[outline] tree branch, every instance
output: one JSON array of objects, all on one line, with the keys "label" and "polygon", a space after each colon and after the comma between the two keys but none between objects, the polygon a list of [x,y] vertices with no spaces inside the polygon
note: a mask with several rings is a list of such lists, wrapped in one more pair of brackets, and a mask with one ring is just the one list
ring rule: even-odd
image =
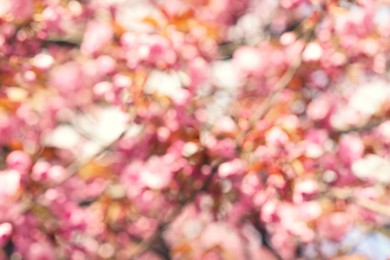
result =
[{"label": "tree branch", "polygon": [[340,188],[332,188],[334,189],[330,190],[328,194],[332,197],[343,200],[348,201],[357,205],[361,207],[384,216],[390,217],[390,208],[389,206],[369,199],[361,198],[354,196],[352,190],[348,190]]}]

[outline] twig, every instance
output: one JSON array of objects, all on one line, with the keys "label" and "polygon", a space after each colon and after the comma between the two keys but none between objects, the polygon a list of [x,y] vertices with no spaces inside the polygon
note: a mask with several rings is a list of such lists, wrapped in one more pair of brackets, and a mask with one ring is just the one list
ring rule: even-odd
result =
[{"label": "twig", "polygon": [[[162,234],[164,231],[169,225],[170,221],[169,221],[159,225],[155,232],[148,238],[140,243],[135,247],[131,250],[130,254],[129,259],[135,259],[140,255],[149,249],[158,241],[164,246],[166,247],[168,252],[169,252],[169,250],[165,242],[162,237]],[[174,217],[175,218],[178,213],[176,213]],[[152,250],[155,251],[157,250]]]},{"label": "twig", "polygon": [[378,213],[384,216],[390,217],[390,207],[381,203],[379,203],[375,201],[367,199],[359,198],[352,198],[352,201],[356,203],[359,206],[367,209],[376,213]]},{"label": "twig", "polygon": [[354,197],[351,190],[346,190],[338,188],[337,189],[333,189],[328,192],[328,194],[332,197],[343,200],[351,202],[361,207],[369,210],[376,213],[380,214],[384,216],[390,217],[390,206],[386,205],[369,199]]},{"label": "twig", "polygon": [[[111,149],[113,145],[115,145],[120,139],[124,137],[128,130],[129,126],[128,125],[116,139],[104,147],[95,154],[92,156],[87,160],[81,163],[79,162],[75,162],[68,166],[67,169],[68,174],[61,180],[48,186],[48,188],[52,188],[57,187],[64,183],[65,182],[70,178],[79,172],[77,170],[87,165],[103,154]],[[26,200],[23,207],[22,212],[27,212],[31,210],[35,202],[39,195],[41,195],[41,191],[39,193],[33,196],[29,196],[25,198]]]},{"label": "twig", "polygon": [[[177,217],[185,206],[195,197],[198,193],[206,191],[212,182],[212,179],[216,173],[218,168],[218,163],[213,169],[208,178],[205,180],[203,185],[198,189],[182,203],[177,207],[169,220],[160,225],[153,235],[139,244],[131,251],[130,255],[130,259],[134,259],[150,248],[152,248],[152,245],[158,240],[161,235]],[[264,106],[260,111],[261,112],[255,114],[254,119],[260,119],[266,115],[274,103],[277,97],[282,90],[287,87],[297,72],[300,67],[302,63],[302,53],[300,53],[297,59],[293,62],[291,66],[278,82],[275,87],[275,91],[271,95]],[[311,27],[304,36],[306,44],[314,31],[314,25],[312,29]],[[270,245],[268,247],[276,258],[282,259],[274,249]],[[306,46],[306,45],[302,48],[301,52],[303,52]],[[263,232],[261,236],[265,235]]]},{"label": "twig", "polygon": [[68,175],[62,179],[62,180],[51,185],[51,187],[56,187],[62,184],[77,173],[78,172],[77,170],[82,168],[90,163],[102,155],[106,152],[112,149],[113,145],[115,145],[118,141],[124,137],[127,132],[129,128],[130,127],[126,127],[117,138],[107,145],[105,146],[101,149],[95,154],[85,161],[81,163],[76,161],[67,167],[67,169]]},{"label": "twig", "polygon": [[280,93],[286,88],[287,88],[290,83],[298,71],[302,64],[303,60],[302,55],[307,45],[308,41],[312,36],[315,27],[311,28],[303,35],[304,45],[296,58],[291,65],[281,78],[276,84],[273,92],[269,96],[264,104],[260,109],[256,111],[251,119],[251,124],[252,126],[259,120],[265,117],[276,101]]},{"label": "twig", "polygon": [[[258,110],[255,113],[251,119],[251,123],[252,125],[257,121],[265,117],[266,115],[270,110],[273,104],[276,102],[277,98],[282,91],[283,90],[287,87],[293,78],[296,74],[302,63],[302,58],[300,53],[299,57],[295,60],[287,71],[277,83],[274,90],[267,99],[265,104]],[[305,49],[303,48],[302,52]]]},{"label": "twig", "polygon": [[281,256],[275,249],[272,245],[270,241],[270,236],[265,226],[265,224],[260,222],[258,216],[255,214],[253,219],[255,220],[252,223],[255,229],[260,233],[262,240],[262,245],[269,250],[272,255],[278,260],[282,260],[283,259]]},{"label": "twig", "polygon": [[265,117],[268,113],[276,101],[280,93],[286,88],[287,88],[290,83],[298,71],[302,64],[303,60],[302,55],[307,45],[308,40],[309,40],[314,32],[314,26],[303,35],[304,45],[301,50],[296,59],[292,63],[291,65],[276,84],[273,91],[266,100],[264,104],[257,110],[253,112],[253,116],[250,118],[249,125],[248,129],[241,134],[238,138],[238,143],[242,144],[244,142],[245,138],[248,134],[255,126],[257,122]]},{"label": "twig", "polygon": [[147,250],[153,247],[153,244],[160,240],[163,244],[168,250],[168,247],[162,237],[162,233],[168,228],[171,223],[173,223],[182,211],[183,208],[198,194],[202,192],[207,191],[212,182],[212,178],[214,177],[216,173],[218,168],[218,164],[213,167],[212,171],[199,189],[195,190],[192,194],[188,196],[186,200],[179,204],[179,206],[175,209],[171,215],[168,220],[163,223],[161,223],[154,233],[150,237],[139,244],[131,251],[130,255],[130,259],[134,259],[143,253]]},{"label": "twig", "polygon": [[381,124],[387,120],[388,120],[388,118],[385,118],[381,119],[370,121],[363,125],[354,127],[344,130],[335,131],[334,133],[339,135],[354,132],[368,132],[379,126]]}]

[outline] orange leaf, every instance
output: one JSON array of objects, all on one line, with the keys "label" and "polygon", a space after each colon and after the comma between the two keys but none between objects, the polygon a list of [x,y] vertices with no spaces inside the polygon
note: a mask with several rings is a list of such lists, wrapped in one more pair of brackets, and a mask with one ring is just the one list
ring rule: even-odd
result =
[{"label": "orange leaf", "polygon": [[124,26],[122,26],[115,21],[112,21],[111,25],[113,29],[116,36],[120,37],[124,34],[126,30],[122,27]]},{"label": "orange leaf", "polygon": [[107,162],[102,161],[94,160],[81,167],[79,170],[79,176],[84,179],[86,179],[86,180],[95,178],[102,177],[108,178],[112,176],[113,172],[111,168],[107,163]]},{"label": "orange leaf", "polygon": [[159,23],[158,22],[155,18],[148,16],[146,17],[142,20],[142,21],[152,26],[152,27],[157,28],[159,27]]},{"label": "orange leaf", "polygon": [[191,245],[187,242],[182,242],[184,243],[179,244],[173,248],[172,252],[174,253],[172,254],[178,254],[183,255],[183,254],[185,255],[191,253],[192,249]]},{"label": "orange leaf", "polygon": [[4,97],[0,97],[0,108],[3,108],[5,111],[10,112],[15,112],[21,103],[13,101],[8,98]]}]

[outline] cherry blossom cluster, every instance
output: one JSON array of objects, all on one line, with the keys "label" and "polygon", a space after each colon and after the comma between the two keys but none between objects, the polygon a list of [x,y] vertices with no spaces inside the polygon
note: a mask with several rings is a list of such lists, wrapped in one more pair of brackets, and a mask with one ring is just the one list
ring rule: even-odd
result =
[{"label": "cherry blossom cluster", "polygon": [[387,1],[263,0],[160,0],[84,0],[2,0],[0,4],[0,214],[0,259],[266,259],[340,259],[344,256],[371,258],[343,245],[347,236],[355,229],[382,230],[390,221],[389,195],[390,171],[390,88],[388,80],[390,37],[390,7]]}]

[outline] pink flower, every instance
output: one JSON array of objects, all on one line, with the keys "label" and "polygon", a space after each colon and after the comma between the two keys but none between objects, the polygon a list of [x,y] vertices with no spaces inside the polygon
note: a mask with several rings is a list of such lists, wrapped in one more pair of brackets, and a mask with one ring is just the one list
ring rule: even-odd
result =
[{"label": "pink flower", "polygon": [[62,15],[61,13],[62,9],[58,7],[54,7],[48,6],[50,7],[45,8],[42,13],[43,23],[48,31],[52,31],[60,33],[61,31],[62,33],[61,23],[62,19]]},{"label": "pink flower", "polygon": [[129,49],[133,49],[138,45],[138,41],[136,35],[130,32],[126,32],[121,36],[120,41],[121,44],[124,48]]},{"label": "pink flower", "polygon": [[273,246],[277,251],[279,255],[281,255],[282,259],[289,260],[296,259],[296,253],[295,255],[296,247],[296,243],[293,238],[292,240],[291,238],[291,234],[287,231],[281,228],[279,228],[275,230],[274,231],[271,238],[271,242]]},{"label": "pink flower", "polygon": [[[341,40],[348,40],[352,38],[351,40],[358,39],[354,37],[362,38],[372,30],[373,25],[373,18],[374,12],[372,12],[372,8],[357,8],[358,9],[338,15],[335,20],[335,29],[336,33],[342,35]],[[346,43],[345,47],[350,47]],[[352,43],[356,45],[356,41]],[[343,44],[343,42],[340,43]]]},{"label": "pink flower", "polygon": [[353,174],[357,177],[363,180],[369,180],[377,183],[390,184],[390,163],[388,158],[385,158],[375,154],[368,154],[363,158],[361,158],[353,162],[351,169]]},{"label": "pink flower", "polygon": [[268,131],[267,132],[265,136],[266,142],[266,144],[270,146],[277,145],[281,145],[285,144],[289,141],[289,137],[288,136],[284,131],[277,127],[273,127]]},{"label": "pink flower", "polygon": [[37,162],[33,167],[31,176],[33,180],[38,181],[44,181],[59,182],[65,178],[67,174],[66,169],[63,167],[59,165],[55,165],[53,166],[48,163],[49,162],[42,161],[41,162]]},{"label": "pink flower", "polygon": [[47,179],[48,177],[48,172],[51,166],[48,162],[40,161],[34,165],[32,169],[31,178],[36,181],[43,181]]},{"label": "pink flower", "polygon": [[246,77],[247,76],[252,76],[263,69],[264,65],[262,59],[263,59],[260,52],[257,48],[247,46],[243,46],[236,50],[233,56],[233,63],[236,67],[242,76]]},{"label": "pink flower", "polygon": [[280,2],[282,7],[288,9],[293,8],[297,6],[306,2],[308,1],[306,0],[281,0],[281,2]]},{"label": "pink flower", "polygon": [[170,162],[165,159],[168,159],[164,157],[152,156],[143,167],[140,172],[140,180],[148,187],[152,189],[158,189],[156,190],[162,189],[167,187],[171,181],[173,174],[170,168]]},{"label": "pink flower", "polygon": [[7,222],[5,223],[1,223],[0,226],[0,246],[4,246],[4,245],[10,237],[10,236],[12,233],[13,228],[11,224]]},{"label": "pink flower", "polygon": [[113,31],[111,27],[108,23],[102,22],[97,22],[95,21],[88,24],[86,33],[84,35],[83,41],[81,45],[81,50],[86,53],[89,54],[94,54],[100,51],[104,46],[106,44],[110,41],[113,35]]},{"label": "pink flower", "polygon": [[117,65],[116,60],[111,57],[107,55],[101,55],[103,56],[99,56],[96,61],[98,66],[99,72],[102,74],[107,75],[113,73],[115,70]]},{"label": "pink flower", "polygon": [[227,162],[225,162],[220,165],[218,169],[218,173],[219,177],[224,178],[234,175],[240,175],[244,173],[245,171],[245,162],[240,159],[234,159],[234,160]]},{"label": "pink flower", "polygon": [[39,69],[45,71],[49,69],[54,63],[54,59],[50,54],[44,53],[40,53],[38,54],[32,58],[32,65],[33,65]]},{"label": "pink flower", "polygon": [[55,255],[53,249],[53,248],[49,243],[45,242],[39,242],[31,244],[27,256],[28,259],[33,260],[53,260],[55,259]]},{"label": "pink flower", "polygon": [[162,66],[167,64],[172,66],[176,60],[176,54],[171,47],[169,42],[166,38],[159,35],[148,35],[141,39],[141,43],[138,50],[138,57],[142,60],[150,64],[154,64],[158,66]]},{"label": "pink flower", "polygon": [[237,130],[237,126],[236,124],[231,117],[224,116],[219,119],[218,120],[213,128],[213,133],[216,135],[224,135],[233,136],[236,134]]},{"label": "pink flower", "polygon": [[318,184],[316,181],[310,180],[305,180],[298,183],[295,188],[297,192],[301,193],[302,194],[309,194],[307,195],[313,194],[317,192],[318,192]]},{"label": "pink flower", "polygon": [[113,78],[113,86],[117,89],[127,88],[131,86],[132,85],[132,81],[129,77],[122,74],[115,74]]},{"label": "pink flower", "polygon": [[210,152],[213,156],[219,156],[225,159],[231,159],[235,157],[236,153],[236,142],[229,138],[226,138],[221,140],[217,140],[213,138],[210,138],[206,144]]},{"label": "pink flower", "polygon": [[273,221],[277,218],[277,202],[274,200],[269,200],[265,202],[261,209],[260,218],[263,222],[268,223],[272,222]]},{"label": "pink flower", "polygon": [[316,201],[309,201],[299,204],[298,208],[299,206],[300,215],[302,219],[302,220],[307,221],[314,220],[321,216],[322,212],[323,211],[320,203]]},{"label": "pink flower", "polygon": [[21,176],[19,172],[15,170],[8,170],[0,172],[0,181],[1,185],[0,194],[0,198],[3,198],[3,196],[8,197],[15,195],[17,193],[21,186],[20,185]]},{"label": "pink flower", "polygon": [[104,97],[108,100],[110,100],[112,94],[113,96],[114,94],[114,92],[112,91],[114,87],[112,83],[107,81],[97,82],[93,87],[93,92],[96,97],[100,98]]},{"label": "pink flower", "polygon": [[323,53],[322,47],[317,43],[313,42],[312,42],[308,44],[303,53],[303,60],[308,61],[317,61],[322,57]]},{"label": "pink flower", "polygon": [[27,20],[31,18],[34,12],[34,0],[10,0],[11,3],[10,12],[16,20],[18,20],[22,21]]},{"label": "pink flower", "polygon": [[59,92],[61,94],[65,96],[73,95],[79,90],[83,87],[84,83],[83,78],[84,78],[84,74],[81,67],[79,63],[73,62],[69,62],[57,67],[51,72],[49,81],[51,86],[55,87]]},{"label": "pink flower", "polygon": [[203,59],[198,57],[199,58],[197,58],[190,62],[188,70],[189,76],[191,80],[191,86],[196,89],[196,88],[200,86],[207,80],[209,72],[209,66],[207,62]]},{"label": "pink flower", "polygon": [[319,186],[317,182],[313,180],[302,180],[304,181],[300,181],[295,187],[295,193],[294,199],[298,202],[300,202],[318,193],[319,189]]},{"label": "pink flower", "polygon": [[47,173],[49,179],[54,182],[59,182],[63,180],[66,177],[67,173],[66,169],[63,167],[59,165],[55,165],[50,168]]},{"label": "pink flower", "polygon": [[[224,247],[227,249],[232,249],[232,247],[236,247],[235,243],[229,244],[229,241],[233,242],[232,240],[237,240],[237,236],[230,227],[223,223],[219,223],[217,222],[215,223],[211,223],[207,226],[205,228],[200,238],[200,242],[206,247],[208,248],[212,248],[218,246]],[[240,241],[235,241],[235,242],[239,242]]]},{"label": "pink flower", "polygon": [[312,100],[308,106],[307,110],[307,114],[310,119],[315,120],[322,120],[328,115],[331,110],[333,105],[332,102],[332,97],[329,95],[324,95]]},{"label": "pink flower", "polygon": [[351,227],[352,225],[352,218],[348,213],[340,212],[334,212],[321,218],[318,224],[318,231],[320,236],[326,239],[332,240],[335,241],[340,241]]},{"label": "pink flower", "polygon": [[22,151],[12,151],[7,157],[6,161],[9,168],[17,170],[21,173],[27,173],[27,172],[30,168],[32,164],[32,161],[29,155],[26,153]]},{"label": "pink flower", "polygon": [[364,152],[364,147],[365,149],[362,139],[357,135],[353,134],[349,134],[347,135],[343,135],[341,138],[339,143],[338,154],[343,161],[348,165],[359,159],[363,156]]}]

